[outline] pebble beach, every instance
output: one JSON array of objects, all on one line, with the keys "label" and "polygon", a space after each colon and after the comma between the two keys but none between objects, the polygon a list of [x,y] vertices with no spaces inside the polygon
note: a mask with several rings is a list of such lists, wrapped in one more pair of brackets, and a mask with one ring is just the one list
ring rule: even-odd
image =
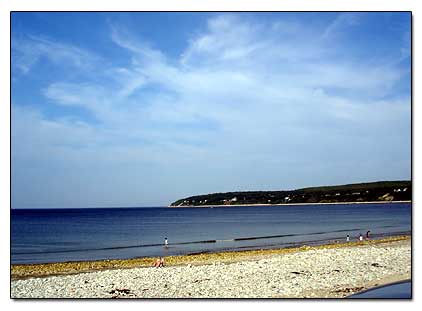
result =
[{"label": "pebble beach", "polygon": [[35,277],[28,273],[19,275],[18,271],[42,269],[47,265],[33,265],[29,267],[12,266],[11,298],[342,298],[369,288],[411,278],[411,240],[409,236],[375,241],[334,245],[326,245],[285,250],[265,250],[257,252],[234,252],[229,255],[207,254],[195,257],[181,256],[177,259],[169,259],[164,267],[158,268],[144,265],[151,262],[145,259],[140,267],[104,268],[92,272],[74,271],[70,274],[53,271]]}]

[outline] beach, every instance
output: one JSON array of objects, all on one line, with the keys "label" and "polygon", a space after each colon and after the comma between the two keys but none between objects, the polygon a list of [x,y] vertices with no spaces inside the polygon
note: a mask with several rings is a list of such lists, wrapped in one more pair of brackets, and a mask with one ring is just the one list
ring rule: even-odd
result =
[{"label": "beach", "polygon": [[165,267],[159,268],[150,267],[156,258],[146,258],[122,260],[26,265],[12,265],[11,298],[18,298],[342,298],[369,288],[411,278],[411,239],[408,235],[360,242],[337,243],[315,246],[304,246],[297,248],[216,253],[166,257]]}]

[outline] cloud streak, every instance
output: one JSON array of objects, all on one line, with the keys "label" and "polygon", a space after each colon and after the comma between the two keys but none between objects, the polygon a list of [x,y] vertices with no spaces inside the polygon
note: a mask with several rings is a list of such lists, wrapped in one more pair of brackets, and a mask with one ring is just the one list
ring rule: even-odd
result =
[{"label": "cloud streak", "polygon": [[93,68],[100,59],[97,55],[83,49],[67,44],[61,43],[42,37],[30,35],[24,38],[14,38],[12,41],[12,66],[24,74],[26,74],[44,57],[56,65],[62,66],[68,64],[78,68],[79,69],[88,70]]}]

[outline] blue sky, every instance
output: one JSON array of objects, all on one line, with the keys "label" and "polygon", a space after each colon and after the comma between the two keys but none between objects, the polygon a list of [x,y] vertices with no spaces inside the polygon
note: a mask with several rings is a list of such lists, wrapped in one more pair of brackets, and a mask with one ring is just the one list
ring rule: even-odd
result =
[{"label": "blue sky", "polygon": [[185,196],[206,193],[245,190],[271,190],[383,180],[411,179],[410,13],[12,13],[12,207],[161,206]]}]

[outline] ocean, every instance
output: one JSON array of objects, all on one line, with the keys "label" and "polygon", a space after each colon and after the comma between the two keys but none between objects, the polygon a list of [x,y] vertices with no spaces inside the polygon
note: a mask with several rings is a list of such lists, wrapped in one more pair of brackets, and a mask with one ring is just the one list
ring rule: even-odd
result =
[{"label": "ocean", "polygon": [[[258,249],[288,247],[319,244],[331,241],[346,241],[346,235],[350,235],[350,241],[356,241],[360,233],[364,236],[369,229],[372,238],[411,233],[411,203],[386,203],[380,204],[292,205],[278,206],[249,206],[202,208],[114,208],[58,209],[11,209],[11,264],[20,264],[129,258],[163,256],[232,250]],[[168,239],[168,247],[164,246],[164,238]]]}]

